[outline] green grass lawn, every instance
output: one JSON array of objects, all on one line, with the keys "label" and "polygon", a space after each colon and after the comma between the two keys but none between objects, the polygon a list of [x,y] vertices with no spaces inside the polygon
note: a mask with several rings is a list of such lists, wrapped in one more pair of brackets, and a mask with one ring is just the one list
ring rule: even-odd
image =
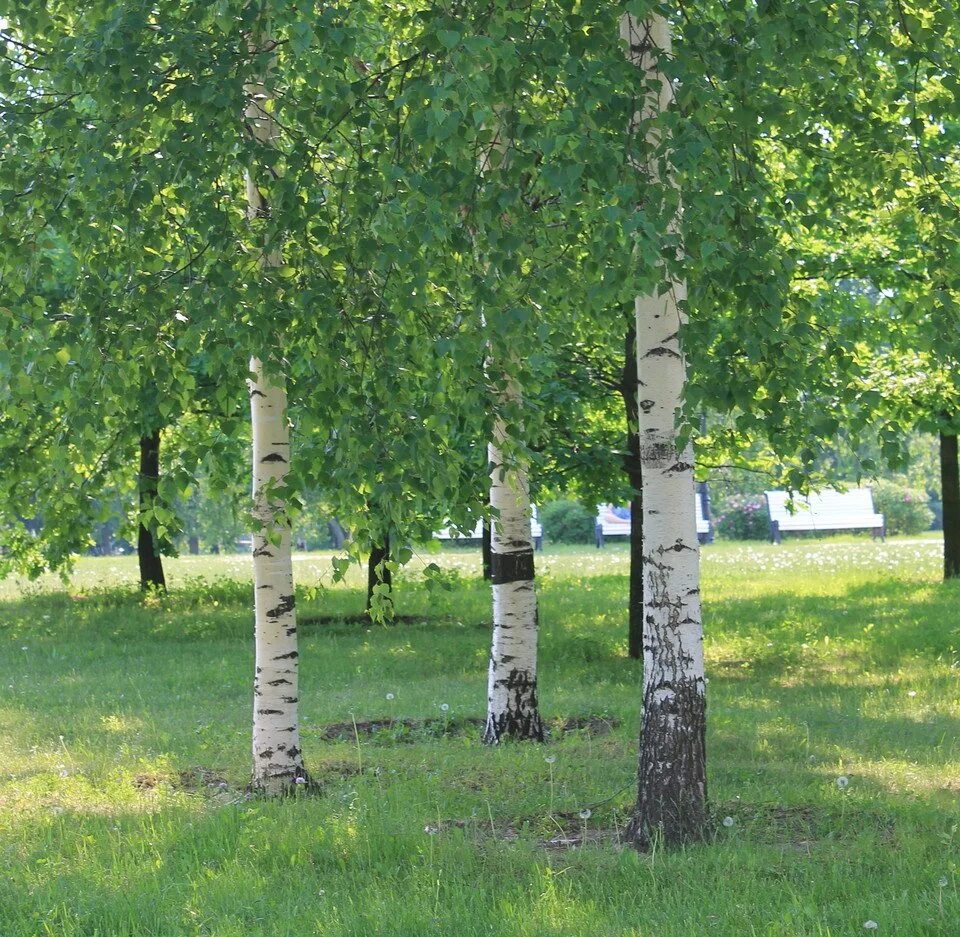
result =
[{"label": "green grass lawn", "polygon": [[[483,716],[490,602],[475,551],[450,551],[416,560],[398,582],[398,611],[413,621],[384,627],[315,620],[362,610],[359,574],[342,586],[302,590],[301,669],[304,752],[323,794],[274,802],[245,799],[250,735],[252,648],[248,557],[186,557],[169,563],[170,598],[144,605],[129,584],[135,579],[135,559],[83,559],[68,590],[50,580],[28,588],[8,580],[0,592],[0,935],[346,935],[563,936],[855,935],[871,920],[881,936],[960,935],[960,586],[939,584],[939,542],[846,540],[749,546],[717,545],[704,550],[705,621],[708,635],[710,795],[717,825],[715,841],[671,854],[641,855],[618,846],[617,832],[633,799],[640,668],[625,657],[626,549],[550,549],[538,560],[541,577],[541,703],[555,730],[549,744],[482,747],[473,721]],[[430,559],[455,572],[453,591],[428,594],[417,570]],[[296,574],[306,588],[329,580],[329,554],[297,557]],[[370,733],[365,722],[390,718],[412,722]],[[563,720],[590,716],[593,728],[561,730]]]}]

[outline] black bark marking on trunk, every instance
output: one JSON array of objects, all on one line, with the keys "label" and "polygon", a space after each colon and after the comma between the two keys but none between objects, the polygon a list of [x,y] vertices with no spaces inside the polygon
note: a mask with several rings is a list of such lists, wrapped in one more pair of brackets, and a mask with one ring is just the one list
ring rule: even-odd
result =
[{"label": "black bark marking on trunk", "polygon": [[943,512],[944,554],[944,580],[960,577],[960,461],[958,461],[958,435],[940,432],[940,457],[941,493]]},{"label": "black bark marking on trunk", "polygon": [[282,677],[271,681],[268,681],[268,685],[274,687],[285,684],[289,686],[292,682]]},{"label": "black bark marking on trunk", "polygon": [[283,710],[263,709],[258,709],[257,712],[258,715],[278,715],[283,714]]},{"label": "black bark marking on trunk", "polygon": [[638,797],[634,812],[626,830],[626,838],[639,848],[646,849],[659,838],[668,846],[701,840],[706,835],[707,817],[706,756],[705,745],[706,709],[703,682],[698,680],[654,684],[648,687],[644,701],[641,747],[638,768]]},{"label": "black bark marking on trunk", "polygon": [[255,548],[253,552],[253,557],[272,557],[274,555],[270,549],[268,544],[264,544],[263,546]]},{"label": "black bark marking on trunk", "polygon": [[545,737],[544,728],[539,712],[537,694],[537,680],[526,671],[511,670],[506,677],[496,682],[497,686],[506,688],[508,692],[508,699],[505,711],[497,716],[488,712],[482,735],[483,744],[496,744],[505,737],[543,742]]},{"label": "black bark marking on trunk", "polygon": [[533,580],[535,575],[533,548],[528,548],[512,553],[502,553],[494,552],[491,557],[491,584],[498,585]]},{"label": "black bark marking on trunk", "polygon": [[655,401],[648,399],[644,399],[639,401],[639,408],[646,414],[650,413],[655,405]]},{"label": "black bark marking on trunk", "polygon": [[250,398],[257,396],[266,398],[266,394],[255,387],[251,387],[249,394]]},{"label": "black bark marking on trunk", "polygon": [[258,753],[258,757],[262,759],[268,759],[273,757],[274,753],[273,749],[266,749]]},{"label": "black bark marking on trunk", "polygon": [[261,463],[274,463],[276,462],[287,463],[287,459],[278,453],[276,451],[268,454],[261,459]]},{"label": "black bark marking on trunk", "polygon": [[278,598],[278,604],[274,607],[265,612],[267,618],[275,620],[293,611],[295,607],[295,595],[283,595]]},{"label": "black bark marking on trunk", "polygon": [[661,345],[651,349],[645,353],[644,357],[671,357],[680,359],[681,355],[674,350]]},{"label": "black bark marking on trunk", "polygon": [[[140,512],[152,509],[157,499],[157,495],[160,471],[160,432],[158,428],[148,435],[142,436],[139,441],[139,470],[138,483]],[[166,590],[165,578],[159,548],[154,535],[153,525],[147,526],[141,521],[138,527],[138,560],[141,591],[153,589]]]},{"label": "black bark marking on trunk", "polygon": [[298,658],[298,651],[292,651],[282,655],[275,656],[273,659],[274,661],[288,659],[294,659]]},{"label": "black bark marking on trunk", "polygon": [[679,455],[674,445],[669,443],[657,442],[652,443],[648,443],[642,446],[641,455],[645,466],[661,468],[674,463],[678,460]]}]

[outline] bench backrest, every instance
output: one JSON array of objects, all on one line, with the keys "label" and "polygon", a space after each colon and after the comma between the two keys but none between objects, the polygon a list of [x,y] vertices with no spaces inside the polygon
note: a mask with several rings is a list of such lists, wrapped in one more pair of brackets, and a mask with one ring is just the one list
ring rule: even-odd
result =
[{"label": "bench backrest", "polygon": [[[478,540],[482,539],[483,533],[483,524],[482,520],[478,520],[472,532],[465,534],[459,532],[450,527],[443,528],[442,530],[436,532],[434,536],[439,539],[474,539]],[[531,528],[531,537],[535,539],[543,537],[543,529],[539,517],[539,513],[537,508],[534,504],[532,507]]]},{"label": "bench backrest", "polygon": [[771,522],[778,522],[780,531],[862,529],[875,529],[884,527],[884,517],[874,510],[871,488],[858,488],[840,492],[829,490],[804,496],[794,495],[792,499],[794,512],[789,511],[790,493],[785,491],[767,491],[766,498]]},{"label": "bench backrest", "polygon": [[[600,504],[597,509],[596,524],[604,536],[630,535],[631,527],[630,506],[616,506],[609,504]],[[696,528],[699,535],[710,534],[710,521],[704,518],[700,494],[694,493],[696,516]]]}]

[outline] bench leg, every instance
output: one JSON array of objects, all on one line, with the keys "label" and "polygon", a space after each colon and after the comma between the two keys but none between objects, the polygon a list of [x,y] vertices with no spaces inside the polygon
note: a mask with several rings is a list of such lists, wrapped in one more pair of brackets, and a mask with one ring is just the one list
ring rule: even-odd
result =
[{"label": "bench leg", "polygon": [[771,541],[775,544],[780,544],[782,541],[782,537],[778,521],[771,521]]}]

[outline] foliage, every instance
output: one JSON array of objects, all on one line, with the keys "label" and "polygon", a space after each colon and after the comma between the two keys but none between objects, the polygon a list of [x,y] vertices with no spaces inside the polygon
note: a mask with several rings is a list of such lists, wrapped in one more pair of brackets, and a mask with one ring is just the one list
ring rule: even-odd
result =
[{"label": "foliage", "polygon": [[[714,545],[703,553],[711,706],[711,781],[718,839],[708,847],[642,857],[615,847],[634,789],[639,663],[624,659],[623,610],[627,547],[550,550],[542,597],[544,712],[549,720],[597,714],[615,724],[607,736],[554,729],[547,748],[484,750],[468,720],[484,712],[489,597],[476,552],[441,553],[437,563],[471,565],[437,618],[437,597],[412,580],[397,593],[398,612],[414,620],[386,628],[334,622],[301,625],[307,760],[324,784],[324,796],[271,805],[244,796],[248,775],[248,561],[238,557],[182,557],[166,564],[177,587],[166,600],[150,605],[115,584],[135,580],[133,558],[80,559],[77,576],[110,592],[12,594],[13,582],[1,583],[0,654],[4,771],[0,781],[0,931],[7,937],[155,934],[160,935],[296,933],[306,919],[339,934],[403,937],[432,930],[464,937],[624,937],[642,926],[662,937],[739,937],[751,929],[803,937],[860,932],[868,919],[895,935],[949,937],[960,914],[956,795],[950,788],[960,769],[952,728],[960,717],[955,668],[957,587],[939,584],[938,544]],[[304,616],[362,614],[364,589],[358,572],[350,583],[301,602]],[[393,733],[354,735],[354,720],[411,719],[425,730]],[[329,562],[318,556],[297,564],[309,584]],[[584,849],[541,845],[585,832],[591,841]],[[327,741],[325,726],[344,727]]]},{"label": "foliage", "polygon": [[920,489],[912,488],[896,481],[883,479],[875,482],[872,486],[875,510],[884,515],[887,534],[918,534],[929,530],[934,518],[934,513],[929,506],[927,493]]},{"label": "foliage", "polygon": [[739,540],[768,540],[770,535],[769,513],[763,496],[732,495],[714,505],[714,520],[716,532],[722,539]]},{"label": "foliage", "polygon": [[579,544],[593,543],[595,533],[595,513],[590,511],[581,502],[569,500],[557,500],[544,505],[541,511],[541,518],[547,540],[552,543]]}]

